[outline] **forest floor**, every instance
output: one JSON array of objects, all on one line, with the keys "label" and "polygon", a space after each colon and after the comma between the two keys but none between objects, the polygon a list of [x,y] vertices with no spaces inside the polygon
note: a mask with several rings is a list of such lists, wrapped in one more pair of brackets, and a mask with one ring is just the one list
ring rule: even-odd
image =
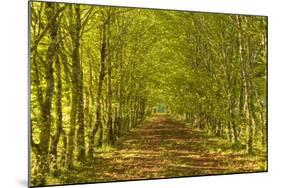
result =
[{"label": "forest floor", "polygon": [[119,139],[116,147],[105,151],[96,152],[92,165],[77,168],[71,173],[67,173],[67,178],[62,178],[64,183],[97,182],[160,178],[165,178],[183,176],[193,176],[213,174],[223,174],[245,172],[266,171],[266,156],[250,156],[245,154],[245,152],[238,151],[234,152],[233,147],[227,140],[209,135],[205,132],[183,124],[167,116],[160,115],[149,119],[140,126],[135,128],[126,135]]}]

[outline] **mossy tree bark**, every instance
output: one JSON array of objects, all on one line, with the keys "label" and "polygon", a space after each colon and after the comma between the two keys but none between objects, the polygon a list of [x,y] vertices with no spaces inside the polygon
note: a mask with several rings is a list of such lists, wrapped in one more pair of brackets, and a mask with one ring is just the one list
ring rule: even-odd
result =
[{"label": "mossy tree bark", "polygon": [[47,51],[46,55],[45,70],[45,78],[46,86],[43,92],[42,89],[39,96],[40,100],[40,129],[39,144],[35,144],[31,138],[32,145],[36,148],[36,153],[37,169],[38,169],[36,178],[32,179],[32,184],[37,185],[45,185],[46,176],[49,170],[49,160],[48,156],[50,139],[51,123],[52,123],[51,116],[52,101],[53,97],[54,85],[54,77],[53,73],[54,71],[53,64],[55,63],[57,56],[58,39],[57,36],[58,28],[57,19],[52,19],[54,14],[57,12],[57,8],[55,4],[51,3],[45,3],[46,12],[46,16],[49,22],[47,24],[49,28],[47,33],[50,40]]},{"label": "mossy tree bark", "polygon": [[68,169],[72,169],[74,165],[74,147],[75,133],[77,129],[77,148],[78,152],[77,159],[79,161],[83,161],[85,156],[84,128],[83,101],[83,89],[82,78],[83,78],[81,65],[80,58],[80,39],[81,29],[80,6],[69,6],[70,28],[69,32],[71,37],[72,45],[72,57],[71,55],[72,60],[71,87],[71,110],[70,129],[68,137],[68,142],[67,157],[66,166]]}]

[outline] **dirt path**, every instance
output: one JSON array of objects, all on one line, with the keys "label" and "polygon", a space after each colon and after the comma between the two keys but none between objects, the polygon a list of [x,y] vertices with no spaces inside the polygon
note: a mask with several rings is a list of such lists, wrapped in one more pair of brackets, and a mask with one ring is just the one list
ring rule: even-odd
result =
[{"label": "dirt path", "polygon": [[97,153],[95,157],[93,166],[85,167],[76,170],[80,178],[75,178],[80,182],[98,182],[136,179],[159,178],[213,174],[230,173],[259,171],[263,171],[265,160],[260,157],[249,157],[242,153],[238,153],[234,154],[228,142],[218,138],[209,136],[206,133],[176,122],[166,116],[157,116],[150,120],[140,127],[136,128],[120,140],[117,148],[112,151]]}]

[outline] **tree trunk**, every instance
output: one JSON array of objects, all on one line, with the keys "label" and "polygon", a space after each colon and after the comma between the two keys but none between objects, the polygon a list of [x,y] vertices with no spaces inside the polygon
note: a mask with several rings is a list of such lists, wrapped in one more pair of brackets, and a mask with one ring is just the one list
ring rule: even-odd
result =
[{"label": "tree trunk", "polygon": [[[106,30],[106,40],[107,58],[107,98],[107,124],[103,129],[103,146],[112,145],[113,143],[113,133],[112,124],[113,126],[112,119],[112,96],[111,77],[111,73],[112,69],[111,64],[109,44],[110,32],[110,24],[108,24]],[[107,21],[110,22],[110,20]]]},{"label": "tree trunk", "polygon": [[57,88],[56,95],[56,130],[55,134],[52,138],[51,144],[50,147],[50,155],[49,153],[50,159],[50,163],[52,166],[52,171],[53,175],[56,175],[58,170],[57,161],[57,147],[60,137],[62,130],[62,101],[61,103],[62,97],[62,91],[61,72],[61,65],[59,61],[59,57],[57,55],[56,67],[55,65],[56,71],[55,69],[56,75],[56,90]]},{"label": "tree trunk", "polygon": [[44,99],[42,98],[40,112],[40,127],[41,132],[39,138],[39,145],[36,145],[37,149],[36,157],[37,165],[38,172],[36,177],[31,180],[32,185],[40,186],[45,185],[45,180],[49,170],[49,161],[48,157],[50,137],[51,136],[50,132],[51,128],[51,104],[53,96],[54,86],[53,64],[56,59],[56,50],[58,42],[57,41],[57,29],[58,31],[57,23],[57,19],[51,19],[56,12],[57,9],[55,4],[50,3],[46,3],[46,15],[48,19],[50,26],[48,34],[50,41],[47,51],[46,55],[45,74],[46,88],[44,94]]},{"label": "tree trunk", "polygon": [[[102,133],[102,128],[101,115],[101,108],[102,92],[102,88],[105,75],[105,61],[107,53],[106,51],[107,47],[106,40],[106,28],[107,22],[103,23],[101,30],[101,38],[100,57],[100,70],[98,84],[96,102],[96,117],[94,129],[98,129],[101,131],[100,133]],[[101,137],[102,134],[100,134]]]},{"label": "tree trunk", "polygon": [[[79,52],[80,44],[80,31],[81,27],[80,18],[80,9],[78,5],[75,5],[74,12],[75,10],[75,14],[73,16],[73,6],[71,5],[69,6],[70,24],[71,22],[70,34],[72,41],[73,48],[72,53],[72,61],[71,90],[71,108],[70,127],[70,131],[68,137],[68,146],[67,153],[66,168],[68,169],[72,169],[74,165],[74,144],[76,127],[76,123],[81,123],[81,118],[80,116],[79,122],[77,122],[77,117],[80,112],[77,110],[81,109],[79,107],[80,98],[81,94],[82,91],[79,91],[80,87],[80,78],[81,80],[80,73],[81,75],[80,56]],[[80,149],[83,145],[81,146],[82,143],[77,143],[79,150],[78,148],[78,153],[81,152]],[[81,139],[81,130],[77,134],[79,142]],[[80,124],[78,129],[82,129]]]},{"label": "tree trunk", "polygon": [[92,64],[90,61],[90,69],[89,92],[89,104],[89,113],[88,126],[90,131],[89,134],[89,147],[87,159],[91,162],[93,160],[94,150],[94,140],[96,132],[98,128],[99,127],[93,126],[93,119],[92,115],[91,115],[94,110],[93,108],[94,102],[94,98],[92,88],[92,81],[93,83],[92,74]]},{"label": "tree trunk", "polygon": [[249,103],[249,93],[249,77],[248,66],[244,60],[243,55],[244,48],[242,45],[242,21],[240,16],[236,16],[237,25],[239,30],[238,35],[238,51],[239,63],[241,67],[241,73],[242,87],[241,85],[242,90],[240,96],[240,107],[244,106],[243,107],[243,109],[241,113],[243,118],[242,117],[242,121],[246,124],[247,132],[247,141],[246,146],[247,144],[247,150],[249,154],[252,153],[253,147],[253,136],[252,138],[253,132],[253,126],[251,118]]},{"label": "tree trunk", "polygon": [[78,49],[76,53],[78,54],[77,57],[76,61],[78,70],[77,89],[77,117],[78,130],[77,131],[77,160],[82,163],[85,159],[85,136],[84,111],[84,105],[83,76],[82,61],[80,60],[82,57],[82,53],[83,52],[79,53],[79,49],[81,49],[80,39],[81,37],[81,17],[80,8],[77,4],[75,7],[75,29],[76,27],[75,34],[75,40],[73,41],[75,45]]}]

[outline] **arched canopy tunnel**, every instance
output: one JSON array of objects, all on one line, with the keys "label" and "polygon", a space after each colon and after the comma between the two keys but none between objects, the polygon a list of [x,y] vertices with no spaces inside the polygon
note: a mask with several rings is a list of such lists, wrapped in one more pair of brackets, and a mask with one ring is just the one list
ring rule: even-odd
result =
[{"label": "arched canopy tunnel", "polygon": [[267,171],[267,86],[267,17],[235,15],[145,9],[99,6],[31,1],[30,6],[30,100],[31,186],[41,186],[54,184],[117,181],[124,180],[246,172]]}]

